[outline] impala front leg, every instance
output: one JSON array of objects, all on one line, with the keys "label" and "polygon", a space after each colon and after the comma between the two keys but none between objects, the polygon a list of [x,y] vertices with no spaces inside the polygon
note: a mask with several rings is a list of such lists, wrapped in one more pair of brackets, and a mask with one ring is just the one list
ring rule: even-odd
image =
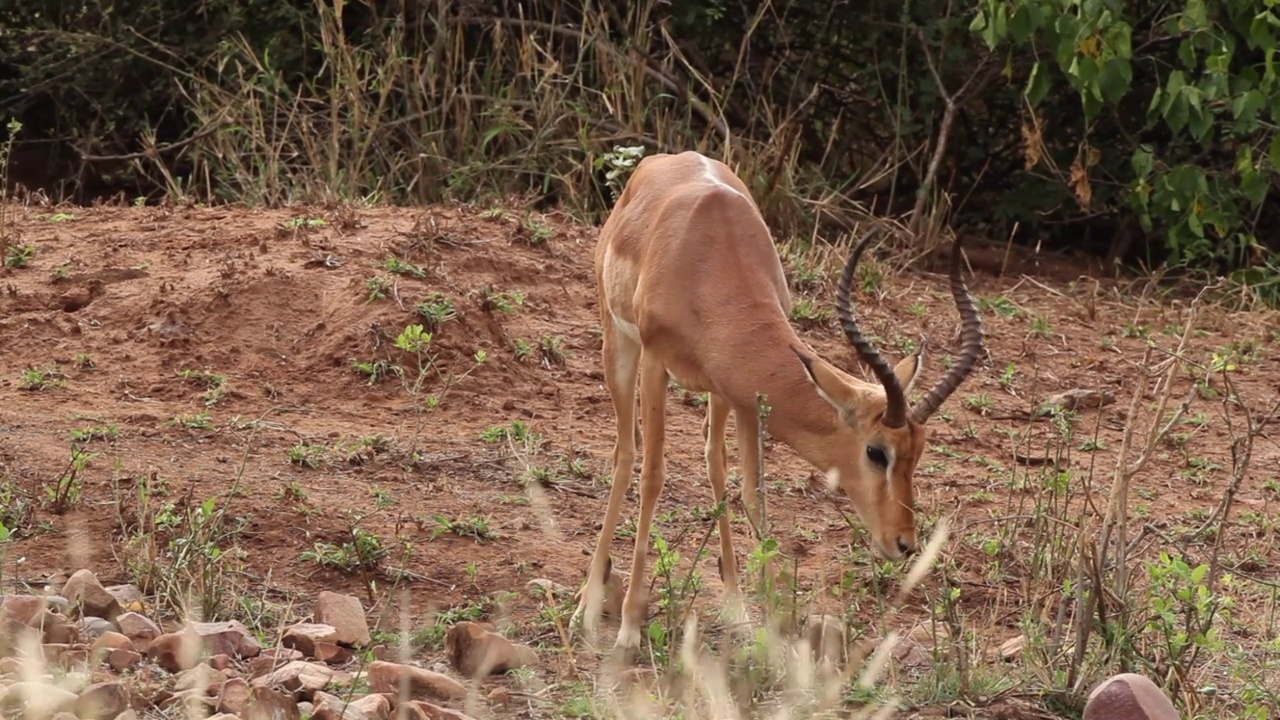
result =
[{"label": "impala front leg", "polygon": [[603,521],[579,603],[570,621],[570,631],[579,626],[589,637],[595,633],[601,610],[610,557],[610,551],[626,493],[631,483],[636,453],[635,440],[640,433],[636,422],[636,386],[640,352],[639,344],[619,333],[606,318],[604,323],[603,346],[605,380],[614,405],[616,416],[616,431],[612,470],[612,484]]},{"label": "impala front leg", "polygon": [[642,350],[640,372],[640,395],[644,430],[640,487],[640,505],[629,585],[624,598],[621,624],[615,647],[627,649],[639,648],[641,635],[640,626],[645,614],[646,594],[646,563],[650,532],[657,502],[665,483],[664,434],[665,430],[666,370],[660,358]]}]

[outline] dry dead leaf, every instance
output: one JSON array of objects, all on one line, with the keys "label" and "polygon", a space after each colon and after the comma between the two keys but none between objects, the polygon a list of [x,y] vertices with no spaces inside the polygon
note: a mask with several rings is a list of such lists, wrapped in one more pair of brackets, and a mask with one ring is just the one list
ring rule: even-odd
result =
[{"label": "dry dead leaf", "polygon": [[1081,162],[1078,155],[1071,165],[1070,184],[1074,192],[1077,203],[1082,210],[1088,210],[1091,199],[1091,186],[1089,182],[1088,174],[1087,170]]}]

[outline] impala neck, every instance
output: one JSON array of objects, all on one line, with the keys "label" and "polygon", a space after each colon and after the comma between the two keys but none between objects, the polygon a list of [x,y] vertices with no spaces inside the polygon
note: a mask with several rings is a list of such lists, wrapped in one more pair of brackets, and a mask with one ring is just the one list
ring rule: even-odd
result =
[{"label": "impala neck", "polygon": [[720,376],[732,379],[720,387],[737,412],[758,412],[756,393],[765,393],[770,410],[765,422],[769,434],[790,447],[813,466],[824,471],[833,464],[826,440],[837,428],[838,417],[833,407],[818,394],[792,347],[816,356],[810,347],[799,338],[784,318],[782,323],[768,328],[757,326],[724,357],[741,359],[731,367],[721,368]]}]

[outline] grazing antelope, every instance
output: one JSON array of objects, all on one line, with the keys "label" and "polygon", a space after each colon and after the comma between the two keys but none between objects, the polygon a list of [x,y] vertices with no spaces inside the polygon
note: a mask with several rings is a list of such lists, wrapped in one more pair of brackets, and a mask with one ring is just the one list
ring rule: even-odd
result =
[{"label": "grazing antelope", "polygon": [[[878,552],[891,559],[901,559],[917,549],[912,478],[925,445],[925,422],[969,374],[982,351],[982,322],[961,276],[958,239],[951,258],[951,288],[963,322],[961,357],[932,390],[910,409],[906,397],[921,367],[920,351],[891,368],[859,330],[848,300],[854,271],[870,236],[857,245],[842,273],[836,299],[839,320],[858,357],[873,370],[878,385],[855,378],[818,356],[797,335],[788,321],[791,295],[769,230],[746,186],[726,165],[695,152],[647,156],[638,165],[602,229],[594,258],[603,336],[603,372],[617,417],[610,496],[585,587],[571,623],[591,633],[596,627],[612,540],[632,474],[638,440],[643,443],[639,513],[631,572],[615,648],[638,647],[650,530],[656,504],[665,482],[664,425],[668,375],[692,392],[710,393],[704,425],[706,466],[716,503],[725,497],[727,470],[726,429],[729,412],[735,413],[746,513],[758,527],[760,521],[756,483],[759,469],[757,392],[768,395],[767,430],[819,470],[833,476],[868,529]],[[737,591],[738,572],[727,513],[718,519],[722,579],[731,592]],[[638,378],[643,432],[635,426]]]}]

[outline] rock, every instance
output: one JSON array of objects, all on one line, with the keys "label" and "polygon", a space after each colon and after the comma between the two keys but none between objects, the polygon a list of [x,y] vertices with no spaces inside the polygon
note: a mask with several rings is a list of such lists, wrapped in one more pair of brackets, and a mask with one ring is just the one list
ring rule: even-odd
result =
[{"label": "rock", "polygon": [[50,717],[57,713],[73,711],[78,697],[74,692],[44,682],[21,681],[10,684],[0,697],[0,706],[6,713],[19,714],[31,720]]},{"label": "rock", "polygon": [[304,661],[296,660],[288,663],[251,682],[255,687],[267,687],[283,690],[293,694],[296,699],[310,699],[315,693],[324,689],[333,677],[335,671],[324,665]]},{"label": "rock", "polygon": [[89,686],[81,692],[75,704],[75,714],[83,720],[109,720],[115,718],[130,707],[130,700],[128,691],[124,684],[118,681],[110,681],[97,683]]},{"label": "rock", "polygon": [[413,720],[473,720],[470,716],[455,710],[443,707],[425,701],[416,700],[405,703],[402,707],[409,712],[405,714]]},{"label": "rock", "polygon": [[225,654],[217,654],[211,656],[208,661],[208,664],[215,669],[218,670],[226,671],[232,668],[233,662],[231,658]]},{"label": "rock", "polygon": [[213,656],[221,654],[241,658],[252,658],[261,653],[261,647],[258,642],[239,621],[232,620],[227,622],[205,623],[191,623],[180,632],[164,633],[147,644],[146,654],[172,674],[193,667],[202,655]]},{"label": "rock", "polygon": [[503,706],[507,705],[511,700],[511,694],[509,689],[504,687],[499,686],[490,691],[487,698],[491,705]]},{"label": "rock", "polygon": [[307,657],[315,657],[316,644],[320,642],[337,643],[339,637],[337,628],[332,625],[320,623],[297,623],[285,629],[281,641],[283,647],[297,650]]},{"label": "rock", "polygon": [[123,634],[113,631],[109,631],[99,636],[91,645],[92,650],[96,652],[107,652],[118,649],[125,650],[133,650],[133,644],[131,640]]},{"label": "rock", "polygon": [[168,697],[156,703],[159,708],[170,716],[195,717],[204,717],[211,714],[215,711],[215,699],[210,697],[202,689],[194,688],[168,694]]},{"label": "rock", "polygon": [[335,627],[336,637],[332,642],[360,647],[367,645],[372,641],[365,612],[359,599],[352,595],[345,595],[329,591],[321,591],[315,600],[314,613],[316,622]]},{"label": "rock", "polygon": [[104,587],[106,592],[112,595],[124,610],[137,613],[144,612],[146,607],[141,590],[132,584],[123,584]]},{"label": "rock", "polygon": [[192,623],[191,627],[202,639],[204,647],[210,655],[224,654],[237,658],[251,658],[261,654],[261,647],[256,638],[236,619],[225,622]]},{"label": "rock", "polygon": [[122,612],[122,607],[115,597],[108,592],[91,570],[81,569],[74,573],[63,586],[62,593],[70,602],[73,609],[77,611],[80,617],[93,616],[112,621]]},{"label": "rock", "polygon": [[106,656],[106,661],[110,667],[118,672],[122,672],[136,668],[142,661],[142,655],[136,651],[123,649],[113,649]]},{"label": "rock", "polygon": [[89,639],[93,639],[99,637],[107,632],[114,632],[117,628],[112,622],[100,617],[92,616],[82,617],[77,621],[76,626],[82,636]]},{"label": "rock", "polygon": [[251,689],[248,683],[242,678],[234,677],[227,680],[220,689],[217,700],[216,710],[221,713],[230,713],[238,716],[244,714],[249,705],[251,696]]},{"label": "rock", "polygon": [[369,720],[363,711],[358,707],[341,698],[322,692],[316,693],[316,695],[312,717],[316,720]]},{"label": "rock", "polygon": [[195,666],[200,656],[200,638],[193,633],[163,633],[147,645],[146,655],[165,670],[171,673],[176,673]]},{"label": "rock", "polygon": [[248,707],[243,716],[244,720],[301,720],[301,713],[298,702],[290,695],[268,687],[251,687]]},{"label": "rock", "polygon": [[70,644],[60,643],[46,643],[41,646],[43,662],[49,665],[58,665],[62,663],[64,655],[71,649]]},{"label": "rock", "polygon": [[138,649],[145,649],[149,643],[162,634],[161,628],[149,618],[136,612],[124,612],[115,619],[120,632],[131,640]]},{"label": "rock", "polygon": [[999,648],[999,654],[1001,658],[1006,661],[1012,661],[1016,659],[1021,655],[1026,643],[1026,635],[1019,635],[1003,642]]},{"label": "rock", "polygon": [[466,677],[477,677],[495,673],[503,673],[515,668],[537,666],[539,659],[533,648],[515,643],[475,622],[463,621],[453,626],[446,635],[445,648],[446,654],[452,667]]},{"label": "rock", "polygon": [[841,667],[847,658],[847,645],[844,625],[838,617],[825,614],[809,615],[805,628],[805,637],[817,661],[827,663],[835,667]]},{"label": "rock", "polygon": [[571,591],[566,587],[546,578],[537,578],[527,582],[526,587],[530,589],[530,594],[534,597],[551,600],[555,600],[555,596],[568,597],[572,595]]},{"label": "rock", "polygon": [[1149,679],[1141,675],[1130,673],[1125,673],[1112,676],[1095,687],[1088,697],[1081,720],[1179,720],[1180,716],[1169,698]]},{"label": "rock", "polygon": [[32,621],[30,625],[42,631],[44,643],[73,643],[77,641],[81,634],[75,625],[65,616],[47,609],[42,609]]},{"label": "rock", "polygon": [[465,686],[460,682],[444,674],[412,666],[378,660],[369,664],[367,678],[372,693],[388,693],[398,698],[402,681],[410,696],[423,694],[440,699],[463,699],[467,693]]},{"label": "rock", "polygon": [[352,657],[352,652],[346,648],[330,642],[317,642],[312,656],[317,660],[330,665],[342,665],[349,661]]},{"label": "rock", "polygon": [[386,696],[379,694],[369,694],[351,702],[351,705],[359,709],[368,720],[390,720],[391,714],[391,702]]},{"label": "rock", "polygon": [[249,661],[249,677],[252,678],[261,676],[293,660],[301,660],[306,657],[300,652],[293,649],[277,648]]},{"label": "rock", "polygon": [[227,675],[220,671],[214,669],[205,663],[200,663],[179,673],[176,678],[173,686],[175,691],[180,692],[194,690],[202,694],[212,694],[210,690],[215,689],[227,681]]},{"label": "rock", "polygon": [[0,595],[0,623],[11,622],[32,627],[33,622],[41,612],[49,607],[49,603],[45,597],[33,595],[14,594]]}]

